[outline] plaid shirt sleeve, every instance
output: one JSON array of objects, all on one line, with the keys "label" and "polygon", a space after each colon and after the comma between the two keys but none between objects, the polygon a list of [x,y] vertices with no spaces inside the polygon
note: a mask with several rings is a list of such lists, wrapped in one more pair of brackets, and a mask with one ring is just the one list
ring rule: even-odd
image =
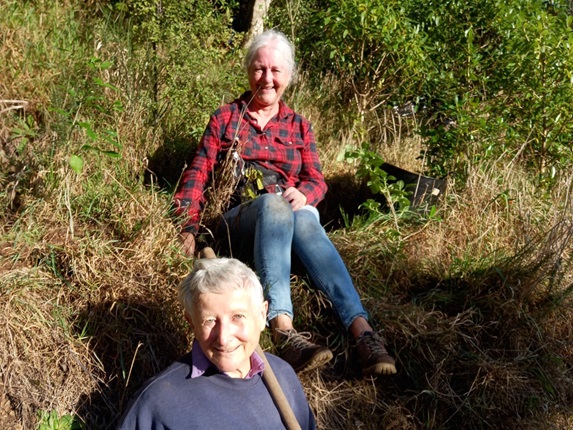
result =
[{"label": "plaid shirt sleeve", "polygon": [[200,220],[201,212],[205,204],[205,199],[204,192],[209,181],[211,173],[216,163],[220,145],[220,116],[224,116],[224,113],[218,111],[211,116],[207,127],[203,135],[197,152],[191,164],[184,172],[181,178],[179,187],[174,197],[175,215],[186,217],[182,227],[183,232],[197,233]]},{"label": "plaid shirt sleeve", "polygon": [[301,152],[301,162],[300,171],[298,175],[298,183],[293,185],[307,197],[307,204],[315,206],[324,198],[327,189],[318,155],[313,131],[310,124],[305,119],[302,124],[302,136],[304,144],[304,148]]}]

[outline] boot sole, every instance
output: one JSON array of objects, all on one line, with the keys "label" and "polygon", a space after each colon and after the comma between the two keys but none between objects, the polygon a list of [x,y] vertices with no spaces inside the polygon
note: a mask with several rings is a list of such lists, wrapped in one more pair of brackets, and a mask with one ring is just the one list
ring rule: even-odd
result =
[{"label": "boot sole", "polygon": [[330,350],[326,349],[325,351],[322,351],[316,354],[310,359],[302,366],[294,370],[297,372],[304,372],[312,370],[319,367],[333,359],[333,354]]},{"label": "boot sole", "polygon": [[378,363],[374,365],[364,369],[362,372],[364,376],[387,375],[397,374],[397,370],[394,364],[388,363]]}]

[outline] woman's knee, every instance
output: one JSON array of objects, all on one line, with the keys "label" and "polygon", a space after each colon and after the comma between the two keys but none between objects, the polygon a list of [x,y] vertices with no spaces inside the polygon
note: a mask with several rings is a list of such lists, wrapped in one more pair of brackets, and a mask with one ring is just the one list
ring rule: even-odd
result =
[{"label": "woman's knee", "polygon": [[284,217],[292,220],[293,214],[292,208],[286,199],[279,195],[269,193],[259,196],[255,201],[256,206],[257,204],[259,215],[262,216],[272,216],[273,218]]},{"label": "woman's knee", "polygon": [[308,208],[308,210],[306,207],[295,212],[295,234],[298,238],[303,240],[306,238],[317,238],[317,234],[321,234],[323,232],[323,228],[320,224],[318,213],[314,207]]}]

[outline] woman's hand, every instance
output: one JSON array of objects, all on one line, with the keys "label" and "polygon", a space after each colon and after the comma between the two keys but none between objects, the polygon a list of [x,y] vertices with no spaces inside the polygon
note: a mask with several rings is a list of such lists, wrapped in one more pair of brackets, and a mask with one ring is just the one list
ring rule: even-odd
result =
[{"label": "woman's hand", "polygon": [[179,238],[182,244],[182,249],[185,254],[190,257],[193,257],[195,250],[195,238],[193,234],[188,232],[184,232],[180,234]]},{"label": "woman's hand", "polygon": [[307,202],[307,198],[304,194],[294,187],[289,187],[281,194],[290,204],[294,212],[295,211],[305,206]]}]

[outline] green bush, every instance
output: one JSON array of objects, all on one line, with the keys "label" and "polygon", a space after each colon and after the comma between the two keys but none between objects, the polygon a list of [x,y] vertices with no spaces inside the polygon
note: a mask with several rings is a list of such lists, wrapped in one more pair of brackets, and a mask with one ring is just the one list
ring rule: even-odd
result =
[{"label": "green bush", "polygon": [[77,420],[74,416],[70,415],[65,415],[59,416],[56,411],[47,412],[43,410],[40,414],[40,421],[38,425],[38,430],[81,430],[84,428]]},{"label": "green bush", "polygon": [[430,42],[427,46],[435,70],[427,84],[429,97],[440,102],[438,108],[442,116],[455,120],[456,128],[440,122],[430,122],[423,131],[428,140],[433,172],[444,174],[450,171],[462,171],[465,163],[501,157],[524,161],[543,180],[553,180],[558,171],[571,165],[569,143],[573,138],[569,105],[573,100],[572,84],[573,60],[571,27],[572,19],[563,8],[550,10],[541,2],[484,0],[480,6],[454,0],[436,5],[427,5],[432,11],[425,10],[421,2],[415,2],[415,18],[428,17],[420,22]]},{"label": "green bush", "polygon": [[348,98],[356,103],[359,115],[363,115],[372,110],[403,97],[413,97],[420,92],[427,64],[423,48],[423,37],[418,26],[407,17],[400,1],[354,0],[335,0],[317,16],[317,26],[322,36],[316,47],[321,56],[315,63],[323,67],[327,67],[344,81],[349,94]]},{"label": "green bush", "polygon": [[[288,31],[287,22],[296,36],[302,62],[318,81],[332,73],[344,83],[341,98],[364,122],[369,112],[410,101],[417,102],[418,118],[425,116],[418,124],[426,145],[429,173],[440,176],[454,173],[463,178],[468,166],[484,160],[502,159],[524,163],[541,183],[552,184],[559,173],[570,166],[573,159],[569,143],[573,140],[573,112],[568,108],[573,102],[573,48],[572,18],[568,5],[563,2],[480,0],[471,3],[459,0],[432,1],[410,0],[405,1],[337,0],[297,2],[285,0],[281,7],[296,13],[275,12],[274,23],[281,21],[283,31]],[[369,130],[366,123],[359,131]],[[305,11],[313,11],[311,17]]]},{"label": "green bush", "polygon": [[145,49],[148,60],[149,90],[153,92],[152,97],[156,104],[154,110],[155,120],[159,120],[166,133],[174,139],[178,136],[198,138],[202,133],[212,111],[221,103],[237,96],[244,90],[243,78],[244,74],[241,67],[242,37],[233,32],[231,25],[232,16],[226,12],[232,5],[228,6],[222,1],[217,10],[209,0],[196,0],[184,2],[169,0],[158,3],[152,0],[131,0],[123,4],[132,20],[134,36],[139,48]]}]

